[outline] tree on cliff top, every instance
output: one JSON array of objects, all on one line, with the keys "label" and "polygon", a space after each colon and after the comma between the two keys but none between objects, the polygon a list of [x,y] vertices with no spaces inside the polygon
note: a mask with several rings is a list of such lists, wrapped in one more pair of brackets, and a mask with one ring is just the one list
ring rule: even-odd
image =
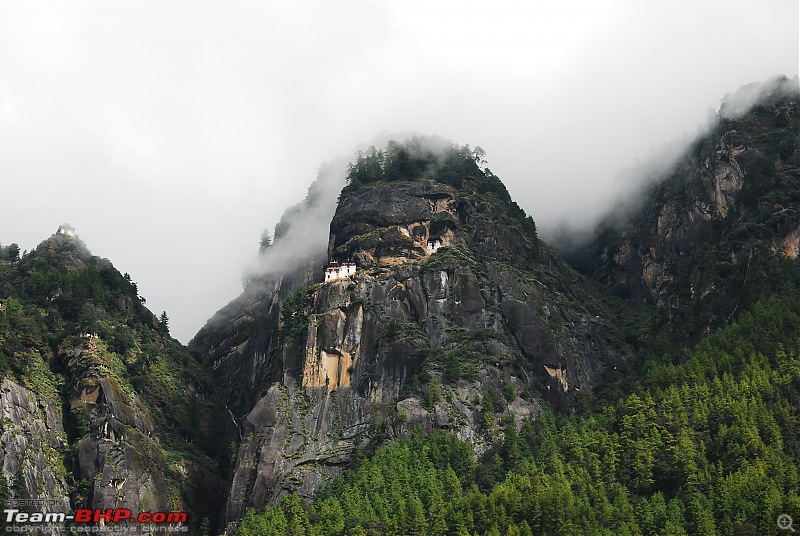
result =
[{"label": "tree on cliff top", "polygon": [[479,147],[472,149],[467,145],[461,146],[437,137],[414,136],[401,142],[391,139],[383,150],[371,146],[365,151],[359,151],[355,161],[348,165],[347,181],[351,188],[357,188],[362,185],[383,181],[412,180],[423,178],[433,178],[457,187],[460,183],[452,181],[465,175],[479,177],[485,175],[478,165],[485,164],[485,152]]}]

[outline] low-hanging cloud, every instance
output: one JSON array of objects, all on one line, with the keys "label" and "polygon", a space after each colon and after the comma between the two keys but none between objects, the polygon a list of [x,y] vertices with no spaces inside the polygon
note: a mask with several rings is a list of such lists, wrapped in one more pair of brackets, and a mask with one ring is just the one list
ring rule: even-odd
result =
[{"label": "low-hanging cloud", "polygon": [[757,104],[769,99],[796,94],[800,91],[800,79],[797,75],[792,79],[785,76],[777,76],[763,81],[750,83],[740,88],[733,94],[727,94],[723,97],[718,116],[723,119],[735,119],[744,115]]},{"label": "low-hanging cloud", "polygon": [[327,247],[330,222],[335,212],[339,193],[344,186],[348,159],[340,157],[335,160],[321,165],[316,179],[309,188],[305,199],[285,211],[272,234],[266,229],[268,245],[263,244],[257,261],[245,270],[244,281],[245,286],[256,279],[277,277],[324,257]]},{"label": "low-hanging cloud", "polygon": [[613,193],[591,213],[580,217],[565,217],[556,224],[540,228],[540,235],[564,251],[569,251],[591,240],[594,232],[601,221],[608,224],[624,223],[637,213],[647,199],[651,186],[666,179],[683,160],[693,144],[718,126],[720,120],[736,119],[746,114],[754,107],[775,98],[800,93],[800,78],[778,75],[763,81],[750,83],[723,97],[718,113],[709,109],[705,118],[699,122],[694,135],[687,134],[660,145],[642,158],[636,158],[630,165],[619,170],[616,176]]}]

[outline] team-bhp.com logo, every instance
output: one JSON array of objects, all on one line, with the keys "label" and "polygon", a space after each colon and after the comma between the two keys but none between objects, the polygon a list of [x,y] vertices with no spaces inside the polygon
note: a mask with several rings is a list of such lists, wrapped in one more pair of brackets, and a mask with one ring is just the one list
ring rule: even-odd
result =
[{"label": "team-bhp.com logo", "polygon": [[125,508],[113,509],[77,509],[74,514],[66,514],[62,512],[23,512],[16,508],[4,508],[4,514],[6,525],[6,532],[34,532],[43,531],[47,526],[57,525],[72,524],[78,532],[188,532],[187,524],[187,512],[143,512],[135,514],[130,510]]}]

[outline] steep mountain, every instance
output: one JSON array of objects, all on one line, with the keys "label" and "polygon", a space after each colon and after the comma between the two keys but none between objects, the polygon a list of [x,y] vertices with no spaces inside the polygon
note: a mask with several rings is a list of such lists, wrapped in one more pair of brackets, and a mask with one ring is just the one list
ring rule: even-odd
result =
[{"label": "steep mountain", "polygon": [[214,371],[219,385],[241,416],[241,445],[225,514],[230,522],[240,519],[246,508],[267,505],[291,489],[312,497],[321,484],[342,472],[357,451],[385,438],[407,437],[414,428],[447,430],[472,443],[479,452],[487,448],[504,412],[513,415],[518,424],[542,412],[543,401],[565,411],[577,393],[590,391],[608,368],[624,366],[627,349],[603,302],[588,284],[537,238],[535,224],[512,200],[499,179],[479,166],[481,153],[435,140],[416,138],[362,153],[349,169],[349,184],[342,192],[331,223],[327,259],[337,264],[356,263],[355,275],[323,282],[322,256],[285,275],[258,277],[243,295],[220,312],[189,345]]},{"label": "steep mountain", "polygon": [[181,344],[169,337],[166,313],[159,320],[145,306],[129,276],[120,274],[109,261],[91,255],[86,246],[65,227],[20,259],[15,254],[0,261],[0,366],[4,378],[0,401],[3,417],[0,450],[2,457],[2,495],[17,501],[37,499],[45,511],[70,513],[78,508],[127,508],[134,512],[190,511],[192,525],[197,528],[205,516],[213,523],[217,504],[221,499],[222,481],[209,455],[216,455],[217,442],[208,440],[214,437],[209,376]]},{"label": "steep mountain", "polygon": [[[751,535],[788,533],[787,520],[800,518],[800,267],[797,254],[800,218],[800,133],[798,80],[777,79],[742,89],[723,103],[717,124],[641,196],[641,203],[607,219],[589,245],[568,254],[574,265],[618,295],[609,317],[582,280],[533,238],[533,230],[488,172],[477,173],[467,157],[454,162],[440,156],[432,172],[425,164],[425,149],[410,143],[364,154],[354,163],[331,226],[329,259],[357,262],[357,274],[288,295],[281,310],[283,379],[250,415],[228,507],[229,519],[237,516],[237,494],[255,493],[259,500],[271,485],[300,491],[263,510],[249,509],[237,534],[590,534]],[[359,428],[319,439],[338,424],[373,421],[382,404],[390,409],[382,421],[384,436],[395,439],[317,492],[314,504],[303,504],[322,463],[338,464],[349,446],[341,439],[357,441]],[[613,345],[607,347],[603,380],[588,374],[596,357],[585,331],[597,310],[599,337],[614,341],[620,332],[633,349],[624,367],[613,371]],[[557,408],[569,402],[572,411],[560,413],[536,401],[531,385]],[[553,365],[565,348],[575,356],[574,365]],[[525,399],[534,409],[525,419],[512,407]],[[566,396],[547,380],[566,379]],[[532,313],[516,314],[513,304],[526,304]],[[413,423],[428,434],[407,434]],[[481,416],[477,427],[465,409]],[[386,389],[404,382],[398,395]],[[358,396],[368,397],[373,406],[360,404]],[[374,426],[362,434],[379,438]]]},{"label": "steep mountain", "polygon": [[610,216],[600,226],[595,238],[582,250],[567,255],[581,269],[622,296],[641,302],[654,303],[667,312],[676,331],[690,330],[697,337],[732,320],[739,313],[769,292],[778,289],[798,272],[785,267],[800,264],[800,91],[797,79],[778,78],[744,87],[722,104],[718,120],[709,133],[699,138],[673,168],[645,194],[643,207],[629,219]]}]

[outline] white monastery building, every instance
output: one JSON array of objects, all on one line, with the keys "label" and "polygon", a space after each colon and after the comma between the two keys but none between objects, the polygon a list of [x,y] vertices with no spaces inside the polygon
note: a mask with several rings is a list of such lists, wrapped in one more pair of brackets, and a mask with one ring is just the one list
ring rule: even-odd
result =
[{"label": "white monastery building", "polygon": [[65,223],[61,225],[60,225],[58,229],[57,234],[62,234],[66,236],[73,237],[75,236],[74,231],[75,233],[75,227],[71,226],[69,223]]},{"label": "white monastery building", "polygon": [[331,262],[325,269],[325,282],[327,282],[348,277],[356,273],[356,264],[351,262],[342,263],[341,265],[335,262]]}]

